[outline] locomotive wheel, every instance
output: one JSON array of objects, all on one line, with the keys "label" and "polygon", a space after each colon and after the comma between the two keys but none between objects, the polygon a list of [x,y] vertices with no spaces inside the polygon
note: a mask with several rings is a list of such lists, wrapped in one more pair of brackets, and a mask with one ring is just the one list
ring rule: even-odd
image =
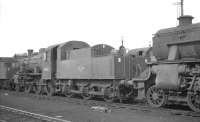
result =
[{"label": "locomotive wheel", "polygon": [[148,104],[153,107],[159,107],[164,106],[167,100],[167,98],[163,90],[161,89],[159,89],[154,86],[153,86],[149,88],[147,92],[147,96],[146,94]]},{"label": "locomotive wheel", "polygon": [[93,95],[89,94],[89,87],[83,87],[82,90],[82,95],[81,95],[83,99],[88,100],[92,98],[92,96]]},{"label": "locomotive wheel", "polygon": [[49,82],[46,86],[46,92],[48,96],[53,96],[55,91],[54,88],[54,86],[50,83]]},{"label": "locomotive wheel", "polygon": [[20,85],[19,84],[15,84],[15,90],[18,92],[20,92]]},{"label": "locomotive wheel", "polygon": [[32,94],[33,93],[36,93],[38,89],[37,87],[38,86],[34,84],[31,89]]},{"label": "locomotive wheel", "polygon": [[24,93],[30,93],[31,91],[31,87],[33,86],[29,85],[25,85],[24,91],[26,92]]},{"label": "locomotive wheel", "polygon": [[200,112],[200,93],[198,92],[199,93],[195,92],[197,93],[191,92],[189,92],[187,96],[187,103],[188,105],[192,110],[196,112]]},{"label": "locomotive wheel", "polygon": [[113,90],[114,92],[113,88],[109,87],[105,88],[103,99],[107,102],[113,102],[114,101]]},{"label": "locomotive wheel", "polygon": [[69,97],[70,91],[70,89],[68,85],[63,85],[62,89],[62,93],[65,97]]},{"label": "locomotive wheel", "polygon": [[41,85],[37,85],[36,88],[35,93],[39,95],[40,93],[41,95],[42,87]]}]

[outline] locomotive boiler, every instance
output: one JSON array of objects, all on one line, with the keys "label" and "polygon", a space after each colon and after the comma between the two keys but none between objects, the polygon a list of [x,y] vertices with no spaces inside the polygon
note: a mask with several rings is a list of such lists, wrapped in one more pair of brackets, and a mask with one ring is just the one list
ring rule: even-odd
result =
[{"label": "locomotive boiler", "polygon": [[31,50],[30,48],[28,51],[28,54],[21,56],[23,55],[15,55],[14,58],[17,62],[18,66],[18,70],[17,71],[12,77],[12,83],[15,88],[13,88],[17,91],[24,91],[28,93],[32,92],[36,93],[38,88],[38,85],[37,85],[41,78],[41,72],[43,52],[44,49],[42,49],[38,52],[33,52],[32,48]]}]

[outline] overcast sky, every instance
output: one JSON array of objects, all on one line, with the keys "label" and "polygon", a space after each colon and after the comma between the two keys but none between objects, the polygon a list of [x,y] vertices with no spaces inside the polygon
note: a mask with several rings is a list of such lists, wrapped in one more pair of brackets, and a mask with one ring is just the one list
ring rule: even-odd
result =
[{"label": "overcast sky", "polygon": [[[149,45],[149,43],[152,39],[153,34],[161,28],[173,27],[177,25],[177,7],[173,4],[181,0],[0,0],[0,57],[12,56],[16,53],[22,53],[29,49],[33,49],[37,52],[39,48],[44,48],[54,44],[65,42],[71,40],[77,40],[84,41],[92,45],[103,43],[111,45],[117,49],[121,44],[121,38],[123,35],[124,41],[124,46],[130,49],[145,47]],[[185,0],[185,14],[189,14],[195,16],[194,22],[200,22],[200,17],[199,13],[200,9],[200,0]]]}]

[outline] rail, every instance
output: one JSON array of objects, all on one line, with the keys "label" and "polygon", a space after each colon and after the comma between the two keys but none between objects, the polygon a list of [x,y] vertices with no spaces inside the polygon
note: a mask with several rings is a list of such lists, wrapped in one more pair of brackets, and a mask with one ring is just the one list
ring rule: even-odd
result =
[{"label": "rail", "polygon": [[51,122],[72,122],[67,120],[66,120],[52,117],[44,115],[34,113],[26,111],[13,108],[1,105],[0,104],[0,108],[6,110],[13,112],[15,112],[19,114],[21,114],[35,118],[46,121]]}]

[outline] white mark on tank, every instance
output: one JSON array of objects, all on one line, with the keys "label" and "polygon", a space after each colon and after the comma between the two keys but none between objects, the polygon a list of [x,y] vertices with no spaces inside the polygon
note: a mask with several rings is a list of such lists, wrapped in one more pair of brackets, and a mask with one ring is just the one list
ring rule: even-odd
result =
[{"label": "white mark on tank", "polygon": [[47,68],[43,68],[43,71],[49,71],[49,69]]},{"label": "white mark on tank", "polygon": [[81,72],[85,70],[87,68],[84,66],[80,66],[82,65],[78,66],[78,70]]}]

